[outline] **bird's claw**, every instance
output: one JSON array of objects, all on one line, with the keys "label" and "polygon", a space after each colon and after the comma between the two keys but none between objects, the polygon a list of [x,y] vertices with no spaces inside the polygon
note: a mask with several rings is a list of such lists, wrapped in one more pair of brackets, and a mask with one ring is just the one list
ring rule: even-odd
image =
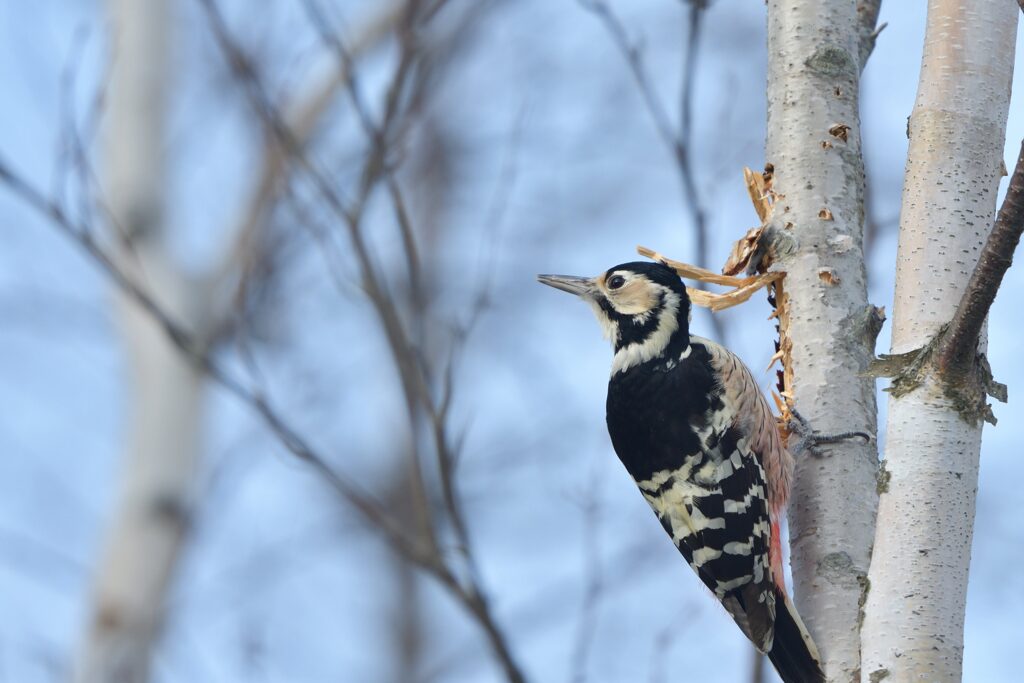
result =
[{"label": "bird's claw", "polygon": [[830,434],[821,434],[812,429],[809,422],[793,407],[790,412],[792,416],[788,421],[786,426],[790,434],[797,436],[797,442],[790,448],[791,452],[801,452],[805,450],[816,457],[825,457],[824,452],[818,447],[828,444],[833,444],[856,438],[861,438],[866,445],[871,439],[870,435],[861,431],[853,431]]}]

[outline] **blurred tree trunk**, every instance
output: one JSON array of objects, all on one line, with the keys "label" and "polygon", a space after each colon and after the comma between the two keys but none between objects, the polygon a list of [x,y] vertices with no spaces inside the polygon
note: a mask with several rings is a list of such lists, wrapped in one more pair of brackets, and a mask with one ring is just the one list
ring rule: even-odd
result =
[{"label": "blurred tree trunk", "polygon": [[[816,431],[831,433],[858,430],[874,435],[877,419],[874,382],[862,375],[870,363],[880,322],[877,310],[868,304],[863,249],[864,179],[858,97],[860,72],[870,50],[878,2],[873,3],[873,12],[859,12],[855,0],[768,0],[768,109],[766,161],[774,166],[774,189],[778,196],[769,225],[776,268],[785,272],[785,304],[789,313],[788,336],[792,341],[787,372],[792,372],[791,400]],[[795,601],[822,654],[828,680],[846,682],[855,678],[859,665],[859,613],[870,557],[876,507],[877,445],[848,440],[825,448],[826,458],[799,452],[789,514]]]},{"label": "blurred tree trunk", "polygon": [[[138,306],[131,294],[120,289],[115,293],[119,321],[129,361],[132,398],[121,486],[104,551],[97,568],[90,616],[74,677],[81,683],[148,680],[152,649],[162,621],[164,602],[188,527],[200,455],[204,375],[197,361],[217,338],[233,331],[233,308],[245,297],[249,278],[272,279],[275,262],[265,235],[268,218],[289,171],[285,152],[275,141],[267,144],[249,204],[241,213],[242,220],[230,237],[235,241],[221,263],[200,276],[189,277],[173,260],[165,217],[166,168],[164,155],[167,97],[170,87],[169,52],[174,39],[172,0],[108,0],[112,59],[105,138],[104,185],[117,246],[114,255],[117,268],[149,296],[186,339],[173,337],[164,321]],[[299,145],[307,144],[330,106],[351,78],[347,66],[340,64],[335,72],[309,92],[290,113],[287,124]],[[386,2],[354,38],[350,54],[355,59],[391,33],[403,4]]]},{"label": "blurred tree trunk", "polygon": [[[991,227],[999,182],[1013,67],[1018,7],[1012,2],[967,3],[955,0],[930,0],[919,90],[909,126],[910,143],[903,190],[891,353],[911,352],[927,345],[953,317]],[[940,376],[927,370],[918,387],[890,398],[886,451],[874,552],[863,632],[863,681],[895,680],[959,681],[962,673],[963,629],[981,441],[981,419],[966,419]]]},{"label": "blurred tree trunk", "polygon": [[[189,497],[197,466],[203,383],[200,371],[180,352],[159,323],[122,291],[117,291],[117,315],[129,363],[132,398],[128,407],[126,446],[119,493],[103,554],[97,568],[89,621],[75,678],[82,683],[145,681],[148,677],[151,647],[160,627],[164,596],[188,523]],[[165,216],[165,124],[169,75],[168,65],[173,23],[169,0],[109,0],[112,63],[105,140],[104,184],[116,233],[118,266],[149,291],[159,305],[185,329],[196,332],[199,318],[196,291],[170,261]]]}]

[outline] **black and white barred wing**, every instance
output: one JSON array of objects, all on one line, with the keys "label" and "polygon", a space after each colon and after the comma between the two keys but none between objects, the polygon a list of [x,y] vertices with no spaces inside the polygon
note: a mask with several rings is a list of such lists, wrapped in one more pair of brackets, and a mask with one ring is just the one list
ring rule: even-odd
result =
[{"label": "black and white barred wing", "polygon": [[684,557],[705,584],[723,604],[749,639],[763,652],[771,649],[775,623],[776,598],[769,566],[770,522],[763,470],[758,460],[744,444],[745,440],[729,419],[722,431],[707,433],[703,452],[689,455],[684,466],[676,470],[665,470],[638,484],[644,496]]}]

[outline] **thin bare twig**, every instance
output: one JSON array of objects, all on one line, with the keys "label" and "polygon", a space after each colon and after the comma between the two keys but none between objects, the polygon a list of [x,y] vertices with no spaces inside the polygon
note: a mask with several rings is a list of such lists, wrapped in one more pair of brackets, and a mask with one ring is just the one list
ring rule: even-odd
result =
[{"label": "thin bare twig", "polygon": [[[470,570],[463,581],[445,561],[431,529],[425,536],[411,537],[378,502],[338,472],[273,408],[268,398],[227,371],[208,353],[213,340],[195,336],[161,307],[147,289],[126,272],[96,239],[85,217],[73,218],[56,202],[48,198],[0,159],[0,181],[24,202],[47,217],[50,222],[82,248],[93,261],[112,279],[117,287],[156,321],[172,343],[213,381],[255,412],[291,453],[308,464],[386,538],[399,554],[435,578],[461,603],[485,631],[509,682],[520,683],[525,679],[493,617],[493,612],[468,551],[468,541],[462,544]],[[230,36],[214,0],[201,0],[216,38],[243,84],[258,114],[304,180],[310,183],[333,215],[346,227],[361,272],[363,286],[381,320],[408,396],[424,402],[434,425],[438,453],[442,463],[454,463],[454,451],[447,437],[447,419],[451,390],[446,388],[441,406],[428,402],[431,393],[415,349],[404,330],[396,308],[384,281],[371,259],[361,231],[363,211],[373,187],[390,173],[387,160],[390,132],[400,118],[399,98],[412,71],[413,59],[402,60],[390,90],[389,101],[393,102],[376,128],[356,196],[350,206],[343,201],[332,183],[307,154],[304,145],[269,99],[254,67]],[[462,538],[469,538],[457,499],[452,493],[448,508]],[[411,225],[403,203],[395,206],[403,227],[411,236]],[[390,189],[394,201],[401,196],[396,183]]]},{"label": "thin bare twig", "polygon": [[[362,232],[363,212],[370,195],[386,164],[387,146],[383,135],[373,140],[356,194],[349,207],[339,195],[333,182],[318,168],[270,100],[255,67],[230,34],[215,0],[198,0],[205,10],[215,37],[230,64],[246,87],[246,91],[256,112],[330,211],[346,226],[353,252],[359,265],[362,285],[381,321],[407,395],[420,394],[422,378],[414,360],[416,356],[406,335],[397,311],[392,305],[387,289],[372,260]],[[405,78],[408,73],[408,64],[403,68],[401,63],[394,79]],[[388,122],[384,122],[381,127],[386,129]]]},{"label": "thin bare twig", "polygon": [[[375,185],[382,179],[386,181],[402,234],[404,254],[414,303],[414,312],[421,310],[423,291],[419,254],[402,195],[392,173],[389,155],[393,141],[391,137],[406,113],[401,106],[401,97],[415,78],[421,54],[410,33],[419,3],[406,3],[396,24],[399,48],[399,59],[386,92],[384,109],[379,127],[374,121],[362,97],[350,50],[331,28],[315,0],[304,0],[303,5],[311,23],[318,32],[323,43],[334,52],[340,68],[349,73],[345,89],[370,145],[370,150],[361,175],[360,187],[351,216],[360,221],[367,200]],[[419,444],[416,434],[421,423],[420,407],[429,402],[430,394],[420,354],[401,322],[396,319],[396,305],[392,295],[385,298],[371,296],[371,302],[384,327],[393,360],[400,373],[408,418],[413,436],[408,460],[409,472],[406,479],[413,508],[412,518],[421,532],[436,549],[434,516],[430,507]],[[373,286],[368,281],[367,273],[376,278],[371,263],[361,260],[365,284],[382,292],[388,291],[382,280]],[[350,224],[350,233],[358,233],[358,228]]]},{"label": "thin bare twig", "polygon": [[[430,420],[444,503],[473,583],[479,583],[478,571],[470,551],[470,541],[464,515],[454,491],[454,477],[452,467],[455,457],[448,442],[446,427],[450,394],[450,362],[445,374],[446,383],[439,406],[426,389],[425,381],[406,386],[408,401],[423,404]],[[375,147],[386,149],[388,142],[388,125],[398,120],[399,100],[405,84],[400,75],[414,67],[424,68],[416,60],[417,51],[421,51],[413,27],[422,18],[417,15],[417,3],[411,3],[398,29],[401,52],[395,77],[386,95],[381,126],[375,124],[362,98],[356,77],[349,78],[347,85],[350,99],[367,136]],[[423,312],[425,285],[413,228],[405,199],[392,169],[386,164],[380,164],[380,172],[385,178],[402,236],[405,251],[414,311]],[[331,48],[341,64],[351,70],[351,53],[336,33],[330,30],[322,13],[314,0],[303,0],[306,11],[327,46]]]},{"label": "thin bare twig", "polygon": [[[249,201],[242,213],[242,218],[234,233],[234,245],[213,276],[216,281],[228,283],[228,295],[222,298],[226,304],[236,304],[248,298],[252,273],[271,274],[276,270],[272,262],[276,258],[275,251],[267,243],[267,225],[271,211],[281,197],[291,167],[287,150],[282,148],[276,136],[270,135],[266,141],[259,173]],[[353,63],[347,63],[337,67],[331,74],[318,84],[297,104],[293,106],[284,118],[297,143],[305,147],[309,145],[330,106],[348,83],[353,73]],[[370,50],[384,39],[398,20],[402,7],[401,2],[391,2],[359,31],[351,49],[353,59]],[[216,287],[214,291],[224,291],[225,287]]]},{"label": "thin bare twig", "polygon": [[[363,213],[371,193],[381,179],[387,184],[402,234],[407,263],[415,288],[420,282],[420,269],[413,231],[399,185],[394,178],[389,157],[394,131],[402,129],[407,112],[403,98],[419,85],[414,78],[422,71],[422,54],[415,31],[417,22],[422,19],[420,2],[409,0],[399,23],[399,59],[386,94],[384,111],[379,124],[373,121],[363,103],[352,66],[351,53],[334,31],[330,31],[317,5],[311,0],[304,3],[310,17],[349,75],[345,85],[371,145],[354,199],[347,206],[336,193],[333,185],[308,156],[278,112],[271,105],[257,71],[230,34],[214,0],[201,0],[218,43],[243,83],[258,114],[336,217],[345,225],[361,272],[363,286],[382,324],[391,354],[401,379],[411,426],[414,432],[410,480],[418,509],[418,518],[426,523],[421,532],[433,558],[431,573],[447,587],[482,627],[508,681],[519,683],[525,679],[495,621],[474,560],[470,552],[468,532],[454,489],[449,465],[454,459],[447,436],[447,409],[440,411],[434,402],[420,354],[406,332],[388,288],[371,259],[361,231]],[[430,420],[445,494],[445,507],[457,534],[467,576],[461,582],[444,561],[433,528],[415,435],[422,406]]]},{"label": "thin bare twig", "polygon": [[600,533],[600,505],[596,485],[598,478],[595,470],[586,489],[583,505],[584,532],[583,536],[585,572],[587,578],[585,582],[579,623],[570,662],[573,667],[572,683],[585,683],[587,676],[587,666],[595,635],[599,602],[604,585],[604,580],[601,562]]},{"label": "thin bare twig", "polygon": [[692,117],[693,93],[702,25],[703,14],[710,0],[689,0],[690,8],[687,20],[687,43],[684,54],[680,92],[680,134],[684,148],[689,149],[692,136]]},{"label": "thin bare twig", "polygon": [[1024,141],[1004,199],[993,228],[981,250],[981,254],[952,320],[936,351],[936,363],[940,372],[949,379],[970,371],[973,367],[981,331],[1006,272],[1012,264],[1013,253],[1024,230]]},{"label": "thin bare twig", "polygon": [[[411,25],[415,19],[415,3],[409,3],[399,25],[398,35],[400,47],[399,63],[385,97],[385,104],[381,128],[375,124],[363,100],[354,74],[347,82],[346,88],[352,105],[367,137],[375,149],[386,151],[389,145],[387,128],[398,124],[400,99],[406,87],[407,77],[417,65],[420,52],[412,34]],[[382,156],[383,162],[377,170],[385,179],[401,234],[409,281],[409,290],[413,298],[414,310],[422,310],[425,293],[419,251],[403,195],[384,152]],[[342,68],[352,71],[352,55],[335,31],[330,31],[326,21],[314,0],[304,0],[303,4],[311,21],[318,30],[322,40],[335,54]]]},{"label": "thin bare twig", "polygon": [[114,282],[117,286],[156,321],[176,347],[206,373],[210,379],[257,413],[288,450],[311,466],[368,521],[378,528],[396,549],[417,565],[436,571],[436,556],[425,552],[407,538],[402,530],[393,524],[378,503],[333,469],[325,458],[317,452],[274,410],[265,397],[257,394],[219,365],[210,355],[204,342],[194,337],[156,303],[153,297],[118,266],[116,262],[94,238],[94,233],[86,226],[76,223],[53,201],[47,198],[0,158],[0,182],[27,204],[48,218],[50,222],[82,249]]}]

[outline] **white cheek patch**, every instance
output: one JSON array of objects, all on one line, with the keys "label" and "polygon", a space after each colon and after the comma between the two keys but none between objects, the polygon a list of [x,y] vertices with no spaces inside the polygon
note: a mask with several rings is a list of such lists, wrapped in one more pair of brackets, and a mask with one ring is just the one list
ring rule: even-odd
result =
[{"label": "white cheek patch", "polygon": [[658,326],[644,341],[630,344],[617,351],[613,359],[611,374],[613,375],[650,360],[661,355],[679,328],[678,317],[678,308],[680,304],[680,298],[676,293],[666,289],[663,294],[663,305],[658,315]]},{"label": "white cheek patch", "polygon": [[614,309],[619,313],[626,316],[633,316],[651,312],[657,305],[659,292],[664,290],[664,288],[651,282],[642,276],[637,276],[620,289],[610,293],[608,299]]}]

